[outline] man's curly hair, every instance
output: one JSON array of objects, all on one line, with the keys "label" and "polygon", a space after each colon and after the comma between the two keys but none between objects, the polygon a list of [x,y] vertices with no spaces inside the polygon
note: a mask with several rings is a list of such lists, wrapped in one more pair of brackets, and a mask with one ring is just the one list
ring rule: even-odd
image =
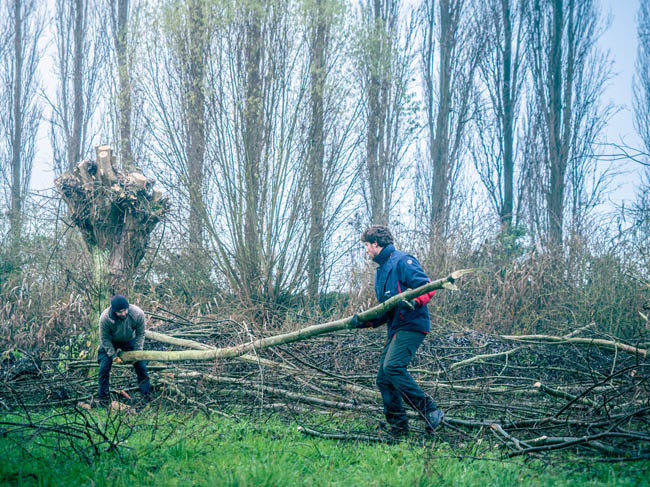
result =
[{"label": "man's curly hair", "polygon": [[387,226],[379,225],[372,225],[366,229],[363,233],[361,237],[361,242],[375,243],[379,246],[383,248],[390,244],[394,242],[393,236]]}]

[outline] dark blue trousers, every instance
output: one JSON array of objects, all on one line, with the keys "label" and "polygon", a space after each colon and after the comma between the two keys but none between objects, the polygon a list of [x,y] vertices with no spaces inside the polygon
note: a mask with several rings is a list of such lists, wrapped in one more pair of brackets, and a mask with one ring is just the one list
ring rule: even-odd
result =
[{"label": "dark blue trousers", "polygon": [[[109,399],[109,389],[110,373],[112,365],[112,360],[107,354],[104,348],[100,347],[98,352],[99,374],[98,378],[99,382],[98,398],[103,401]],[[150,393],[150,382],[148,372],[146,366],[147,361],[138,361],[132,364],[136,373],[140,392],[143,396],[147,397]],[[128,342],[112,342],[115,349],[120,349],[123,351],[134,351],[135,339]]]},{"label": "dark blue trousers", "polygon": [[387,421],[393,429],[408,429],[408,419],[404,408],[403,401],[423,415],[437,408],[431,397],[424,393],[407,370],[408,366],[425,337],[423,333],[412,331],[397,331],[386,344],[381,355],[376,383],[381,393],[384,405],[384,413]]}]

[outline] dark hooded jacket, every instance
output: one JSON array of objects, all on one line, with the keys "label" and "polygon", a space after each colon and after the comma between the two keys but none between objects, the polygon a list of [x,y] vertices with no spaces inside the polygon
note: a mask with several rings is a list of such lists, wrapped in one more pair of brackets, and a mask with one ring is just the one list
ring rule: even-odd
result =
[{"label": "dark hooded jacket", "polygon": [[[423,270],[416,258],[396,249],[393,244],[389,244],[373,259],[378,265],[375,278],[375,289],[377,300],[381,303],[396,295],[409,289],[414,289],[430,282],[430,280]],[[430,318],[426,305],[436,291],[432,291],[415,299],[416,307],[413,311],[404,311],[398,308],[394,308],[381,318],[374,320],[372,326],[376,326],[387,322],[388,340],[398,331],[405,330],[426,333],[430,332]]]}]

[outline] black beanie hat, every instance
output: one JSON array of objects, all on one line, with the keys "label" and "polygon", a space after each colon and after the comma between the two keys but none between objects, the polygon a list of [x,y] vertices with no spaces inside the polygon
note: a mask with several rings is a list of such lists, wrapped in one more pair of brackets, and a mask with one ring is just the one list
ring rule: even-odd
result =
[{"label": "black beanie hat", "polygon": [[114,313],[121,310],[128,309],[129,305],[128,301],[127,300],[124,296],[120,295],[115,295],[111,300],[111,309]]}]

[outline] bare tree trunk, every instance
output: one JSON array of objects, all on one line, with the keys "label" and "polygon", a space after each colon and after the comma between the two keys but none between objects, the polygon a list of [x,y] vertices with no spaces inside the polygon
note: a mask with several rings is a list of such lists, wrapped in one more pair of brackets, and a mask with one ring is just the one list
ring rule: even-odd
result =
[{"label": "bare tree trunk", "polygon": [[6,185],[4,189],[6,209],[9,225],[8,242],[11,250],[10,257],[18,262],[18,254],[23,245],[22,239],[25,214],[25,201],[30,183],[37,132],[41,117],[38,95],[39,86],[36,74],[40,58],[39,44],[42,31],[42,15],[35,1],[14,0],[6,3],[7,16],[1,19],[0,32],[6,33],[6,43],[0,50],[6,57],[6,71],[0,72],[1,79],[0,88],[0,152],[6,156],[0,158],[1,176]]},{"label": "bare tree trunk", "polygon": [[374,224],[380,224],[387,225],[389,209],[384,207],[386,182],[384,182],[385,176],[381,168],[380,148],[383,144],[384,129],[383,124],[385,118],[382,114],[381,99],[382,88],[386,89],[386,76],[383,56],[386,50],[385,43],[386,34],[391,35],[384,31],[390,29],[389,19],[381,16],[383,6],[380,0],[373,0],[371,34],[372,50],[369,70],[367,99],[368,105],[367,154],[367,163],[370,198],[370,221]]},{"label": "bare tree trunk", "polygon": [[483,47],[470,22],[471,17],[466,0],[439,0],[437,10],[433,0],[427,0],[422,7],[424,32],[421,50],[427,119],[428,154],[421,173],[425,175],[424,216],[429,226],[429,244],[432,250],[436,248],[447,233],[455,188],[464,150],[467,125],[472,117],[471,110],[475,87],[475,73]]},{"label": "bare tree trunk", "polygon": [[244,245],[240,250],[243,255],[237,256],[242,262],[244,267],[243,280],[250,285],[250,294],[249,298],[256,302],[260,297],[259,284],[262,278],[261,247],[260,237],[261,227],[258,221],[258,207],[261,195],[261,176],[263,133],[262,125],[264,118],[262,107],[262,82],[260,68],[262,56],[262,20],[256,6],[248,6],[247,11],[245,43],[244,49],[246,78],[242,128],[242,134],[244,147],[245,185]]},{"label": "bare tree trunk", "polygon": [[205,127],[205,59],[208,49],[208,42],[203,8],[201,0],[191,0],[189,7],[189,23],[188,82],[186,97],[187,123],[187,142],[188,186],[190,202],[189,229],[189,235],[190,245],[195,248],[200,248],[203,243],[203,223],[204,203],[203,198],[206,142]]},{"label": "bare tree trunk", "polygon": [[324,234],[324,220],[325,184],[323,170],[324,162],[324,115],[323,98],[327,76],[327,55],[329,44],[329,30],[325,0],[316,0],[314,15],[315,19],[311,28],[311,43],[310,47],[311,63],[310,77],[311,85],[311,110],[309,166],[310,181],[309,185],[310,195],[310,224],[308,241],[309,249],[307,271],[308,277],[307,294],[312,307],[317,307],[319,300],[319,292]]},{"label": "bare tree trunk", "polygon": [[84,59],[84,35],[86,26],[85,17],[85,11],[83,0],[74,0],[74,31],[73,82],[73,126],[68,148],[67,170],[72,169],[75,164],[80,161],[81,157],[82,135],[84,106],[83,93],[83,68],[82,64]]},{"label": "bare tree trunk", "polygon": [[516,50],[513,60],[513,31],[510,0],[502,0],[503,44],[503,82],[501,91],[503,110],[503,164],[504,168],[503,189],[503,206],[500,213],[501,224],[507,228],[512,225],[513,211],[514,151],[514,124],[516,100],[518,92],[517,84],[519,60],[517,56],[519,50]]},{"label": "bare tree trunk", "polygon": [[[638,17],[638,25],[637,29],[638,35],[638,51],[636,63],[636,72],[634,82],[634,102],[635,124],[636,130],[643,142],[646,154],[650,154],[650,3],[646,2],[640,2]],[[647,161],[649,166],[650,161]]]},{"label": "bare tree trunk", "polygon": [[[650,255],[648,251],[650,239],[650,2],[641,2],[637,16],[638,50],[636,64],[636,70],[634,82],[634,99],[635,127],[638,134],[643,142],[645,151],[645,174],[638,187],[636,201],[627,211],[635,223],[635,230],[634,235],[639,243],[639,255]],[[646,316],[645,321],[649,322]]]},{"label": "bare tree trunk", "polygon": [[[553,0],[552,5],[552,32],[550,42],[551,51],[548,60],[548,69],[550,85],[548,121],[550,176],[550,185],[547,197],[549,229],[549,237],[551,245],[555,247],[560,247],[562,243],[564,200],[564,190],[567,161],[564,151],[564,145],[569,141],[563,140],[563,128],[569,127],[570,120],[565,120],[565,114],[570,116],[571,84],[572,80],[570,76],[572,66],[567,64],[566,86],[563,82],[563,50],[562,46],[564,22],[563,0]],[[565,88],[569,97],[565,100],[567,111],[563,111],[563,88]],[[569,0],[569,9],[573,10],[573,0]],[[570,19],[572,19],[572,12],[570,12]]]},{"label": "bare tree trunk", "polygon": [[296,36],[292,4],[284,1],[260,2],[238,3],[232,20],[214,36],[212,56],[208,66],[209,84],[212,88],[206,110],[210,124],[208,147],[215,169],[210,172],[208,182],[215,191],[206,231],[218,271],[222,272],[229,285],[257,318],[293,293],[304,290],[307,283],[308,243],[310,229],[309,158],[312,145],[310,139],[310,74],[304,62],[309,53],[300,42],[303,36]]},{"label": "bare tree trunk", "polygon": [[[207,76],[208,62],[211,56],[211,41],[215,28],[215,24],[211,9],[212,3],[204,0],[164,0],[155,11],[157,21],[146,37],[147,46],[143,58],[147,65],[142,72],[146,80],[141,84],[144,101],[149,102],[146,111],[152,115],[147,126],[147,138],[155,142],[147,144],[154,155],[166,169],[165,173],[172,175],[171,179],[162,181],[187,211],[181,222],[188,241],[190,253],[200,251],[188,264],[199,263],[205,240],[205,230],[207,211],[206,175],[208,168],[206,164],[207,140],[209,128],[206,118]],[[199,267],[207,271],[204,264],[200,262]],[[184,191],[175,191],[179,185]]]},{"label": "bare tree trunk", "polygon": [[[439,22],[438,57],[440,65],[438,76],[438,87],[437,112],[434,120],[430,120],[430,159],[432,164],[433,174],[432,183],[430,187],[431,208],[430,221],[431,235],[435,240],[444,234],[449,219],[449,198],[451,171],[449,156],[449,147],[450,115],[452,108],[452,97],[451,84],[453,55],[458,26],[459,12],[455,12],[449,9],[455,5],[449,0],[439,0]],[[428,93],[429,103],[433,105],[433,93]],[[428,26],[433,29],[433,18]],[[432,242],[432,247],[438,244]]]},{"label": "bare tree trunk", "polygon": [[488,95],[482,105],[486,106],[477,120],[477,139],[481,142],[472,147],[476,168],[499,217],[502,230],[507,232],[513,223],[515,200],[514,196],[515,152],[516,129],[522,81],[525,77],[521,72],[526,46],[523,40],[523,26],[528,2],[524,0],[492,0],[483,6],[481,17],[478,21],[482,23],[486,33],[486,52],[480,63],[480,71],[483,84]]},{"label": "bare tree trunk", "polygon": [[133,169],[132,133],[131,124],[132,119],[131,78],[131,63],[129,59],[129,0],[117,0],[117,16],[114,36],[114,40],[117,63],[118,84],[119,142],[120,152],[122,167],[129,171]]},{"label": "bare tree trunk", "polygon": [[20,0],[14,0],[13,4],[14,22],[14,52],[13,95],[12,122],[13,130],[11,160],[11,188],[10,213],[10,241],[12,249],[17,249],[21,238],[23,210],[22,171],[22,142],[24,115],[22,104],[24,45],[23,30],[23,12]]},{"label": "bare tree trunk", "polygon": [[106,63],[106,59],[100,52],[98,13],[84,0],[56,0],[55,26],[56,62],[56,71],[57,84],[56,99],[47,101],[51,106],[52,120],[50,137],[54,158],[54,171],[58,175],[73,168],[89,151],[91,144],[87,139],[94,111],[97,105],[96,87],[99,82],[98,62]]},{"label": "bare tree trunk", "polygon": [[[529,16],[528,26],[532,81],[535,89],[536,119],[530,121],[540,127],[536,132],[537,140],[529,145],[539,148],[540,154],[533,154],[534,163],[541,162],[542,183],[546,206],[546,241],[551,248],[561,247],[564,239],[565,215],[568,203],[574,212],[574,222],[582,217],[577,214],[585,211],[596,204],[605,176],[601,176],[588,195],[584,182],[585,175],[593,169],[594,143],[611,113],[611,107],[600,102],[601,90],[609,76],[608,59],[600,55],[595,43],[602,32],[597,5],[591,0],[577,2],[573,0],[535,0]],[[573,199],[566,201],[568,189],[572,189]],[[591,206],[582,206],[582,200],[590,200]]]},{"label": "bare tree trunk", "polygon": [[362,17],[359,68],[361,76],[362,92],[366,107],[366,144],[365,165],[362,172],[365,176],[362,188],[368,216],[372,224],[388,224],[397,186],[403,172],[402,157],[412,140],[409,131],[411,127],[406,119],[408,89],[411,72],[413,26],[409,24],[403,33],[400,28],[401,1],[397,0],[367,0],[361,4]]}]

